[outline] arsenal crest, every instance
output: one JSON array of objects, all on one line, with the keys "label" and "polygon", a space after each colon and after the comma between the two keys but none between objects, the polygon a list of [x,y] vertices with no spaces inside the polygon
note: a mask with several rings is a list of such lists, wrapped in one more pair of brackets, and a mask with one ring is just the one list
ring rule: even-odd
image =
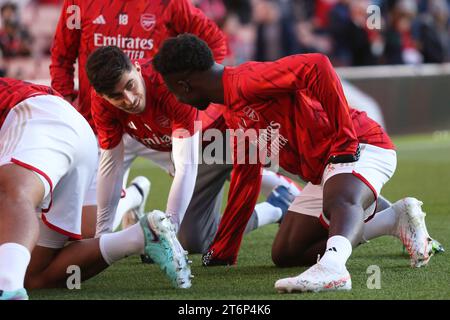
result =
[{"label": "arsenal crest", "polygon": [[153,14],[142,14],[140,19],[141,25],[144,29],[144,30],[149,31],[155,26],[156,22],[156,16]]},{"label": "arsenal crest", "polygon": [[259,117],[258,113],[252,108],[248,106],[247,105],[244,109],[244,113],[246,114],[249,119],[255,122],[258,122],[260,120]]}]

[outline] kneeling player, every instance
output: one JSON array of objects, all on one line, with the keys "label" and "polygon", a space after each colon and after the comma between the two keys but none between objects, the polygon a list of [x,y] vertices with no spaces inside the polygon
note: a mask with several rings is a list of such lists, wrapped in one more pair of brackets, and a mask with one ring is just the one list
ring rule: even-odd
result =
[{"label": "kneeling player", "polygon": [[[198,164],[199,133],[195,131],[194,121],[199,120],[199,113],[196,109],[178,102],[165,85],[158,73],[154,71],[150,60],[131,61],[125,53],[115,46],[99,48],[90,55],[86,67],[89,80],[94,89],[92,93],[92,113],[97,129],[101,153],[98,181],[98,210],[97,235],[112,232],[112,223],[119,198],[123,178],[124,148],[123,135],[130,136],[151,153],[159,166],[163,167],[174,176],[167,203],[166,212],[179,229],[178,236],[182,244],[189,252],[203,253],[207,250],[215,235],[219,224],[222,194],[225,182],[233,167],[229,164]],[[268,173],[265,177],[266,185],[271,185],[268,201],[257,205],[248,226],[247,232],[265,224],[277,222],[286,211],[295,194],[299,193],[298,189],[285,179],[273,173]],[[209,129],[203,125],[202,130]]]},{"label": "kneeling player", "polygon": [[2,204],[0,211],[0,300],[29,298],[25,289],[65,286],[67,266],[74,265],[80,266],[82,280],[92,277],[116,261],[132,254],[148,253],[164,270],[175,287],[190,287],[190,272],[185,253],[176,238],[172,225],[162,212],[153,212],[141,219],[140,223],[122,232],[83,241],[75,241],[67,245],[69,239],[81,240],[81,211],[86,193],[92,183],[97,159],[95,136],[88,124],[78,112],[52,89],[12,79],[0,78],[0,164],[0,196]]},{"label": "kneeling player", "polygon": [[[214,62],[209,49],[203,41],[192,35],[186,34],[165,41],[154,60],[155,69],[161,73],[168,87],[180,101],[190,104],[201,110],[207,107],[211,102],[225,105],[224,115],[229,127],[243,132],[265,129],[266,134],[282,140],[284,145],[271,151],[279,153],[280,166],[310,183],[298,198],[297,209],[301,214],[291,214],[292,220],[283,222],[284,226],[292,225],[292,230],[286,234],[286,245],[292,246],[298,256],[324,254],[318,262],[297,277],[279,280],[275,285],[279,291],[310,291],[351,289],[351,279],[345,265],[352,252],[352,248],[361,242],[364,229],[364,223],[373,213],[382,187],[393,176],[396,166],[396,154],[393,144],[382,128],[363,113],[348,107],[339,79],[327,58],[321,54],[294,55],[272,62],[251,62],[235,67],[225,67]],[[216,237],[204,259],[204,264],[209,265],[214,262],[236,263],[238,249],[246,222],[251,213],[249,209],[256,200],[260,178],[260,165],[241,164],[237,163],[231,183],[229,201]],[[418,245],[417,264],[427,264],[433,243],[427,233],[419,203],[414,200],[405,200],[402,205],[406,207],[407,225],[415,226]],[[317,210],[324,221],[329,220],[329,232],[323,232],[317,214]],[[305,234],[301,248],[296,242],[297,237],[290,239],[295,234]],[[258,121],[247,121],[248,117],[246,110],[251,110],[255,119],[257,114]],[[257,135],[255,141],[260,141]]]}]

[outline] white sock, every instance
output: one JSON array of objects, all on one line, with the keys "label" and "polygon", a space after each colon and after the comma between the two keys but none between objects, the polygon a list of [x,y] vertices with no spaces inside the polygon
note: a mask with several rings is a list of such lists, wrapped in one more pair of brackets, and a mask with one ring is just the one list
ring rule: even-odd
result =
[{"label": "white sock", "polygon": [[294,196],[298,196],[300,193],[296,186],[294,185],[282,176],[277,174],[272,171],[268,170],[263,170],[262,179],[261,189],[261,193],[266,197],[268,197],[273,190],[275,188],[280,185],[282,185],[286,187]]},{"label": "white sock", "polygon": [[142,195],[133,184],[126,189],[126,196],[120,199],[115,216],[113,226],[113,230],[115,230],[120,226],[123,217],[129,210],[137,208],[141,204],[142,200]]},{"label": "white sock", "polygon": [[258,228],[268,224],[270,224],[278,222],[282,215],[282,210],[279,208],[274,206],[267,202],[264,202],[257,204],[254,209],[257,215],[258,219]]},{"label": "white sock", "polygon": [[19,289],[24,288],[24,281],[26,270],[30,261],[31,255],[27,248],[17,243],[5,243],[0,246],[0,290],[9,291],[14,291]]},{"label": "white sock", "polygon": [[344,271],[346,263],[351,254],[352,250],[352,246],[349,240],[343,236],[337,235],[338,236],[333,236],[328,239],[327,244],[326,250],[323,256],[320,260],[320,264],[331,268],[338,271]]},{"label": "white sock", "polygon": [[117,261],[134,254],[142,254],[144,250],[144,243],[145,241],[143,231],[139,223],[136,224],[124,230],[117,232],[113,233],[105,234],[100,237],[100,250],[103,257],[105,261],[110,265]]},{"label": "white sock", "polygon": [[364,225],[364,230],[363,237],[366,241],[385,235],[395,235],[396,228],[398,219],[398,216],[393,207],[392,206],[382,211],[377,213],[376,213],[374,217],[366,223]]}]

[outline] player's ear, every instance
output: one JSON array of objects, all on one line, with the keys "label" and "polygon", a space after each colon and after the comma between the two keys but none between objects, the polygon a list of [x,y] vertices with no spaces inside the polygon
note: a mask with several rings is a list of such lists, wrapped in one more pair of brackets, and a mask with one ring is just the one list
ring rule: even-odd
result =
[{"label": "player's ear", "polygon": [[184,80],[180,80],[176,83],[182,87],[184,92],[187,93],[191,92],[192,88],[188,81]]},{"label": "player's ear", "polygon": [[141,74],[141,70],[142,70],[140,65],[138,61],[135,61],[134,64],[135,67],[137,72],[140,74]]}]

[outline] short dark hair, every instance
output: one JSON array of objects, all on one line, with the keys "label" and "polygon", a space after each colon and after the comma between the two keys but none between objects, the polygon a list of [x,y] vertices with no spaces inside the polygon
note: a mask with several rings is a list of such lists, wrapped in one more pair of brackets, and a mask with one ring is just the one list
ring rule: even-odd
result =
[{"label": "short dark hair", "polygon": [[124,73],[131,71],[133,65],[130,59],[122,50],[115,46],[104,46],[106,47],[101,47],[92,52],[88,58],[85,68],[87,73],[88,78],[91,84],[98,93],[106,94],[107,95],[112,93]]},{"label": "short dark hair", "polygon": [[176,37],[170,38],[164,41],[159,51],[155,56],[153,60],[154,67],[161,75],[165,75],[190,71],[205,71],[211,68],[214,64],[213,54],[205,41],[192,34],[184,33]]}]

